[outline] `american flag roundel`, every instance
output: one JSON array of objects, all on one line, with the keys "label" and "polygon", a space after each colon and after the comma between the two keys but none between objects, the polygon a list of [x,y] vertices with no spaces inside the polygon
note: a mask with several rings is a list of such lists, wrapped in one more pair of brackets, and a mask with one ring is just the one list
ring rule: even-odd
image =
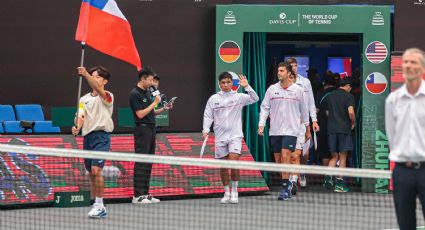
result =
[{"label": "american flag roundel", "polygon": [[365,51],[367,59],[372,63],[377,64],[382,63],[386,58],[388,54],[388,52],[387,48],[384,43],[377,41],[376,41],[369,43]]}]

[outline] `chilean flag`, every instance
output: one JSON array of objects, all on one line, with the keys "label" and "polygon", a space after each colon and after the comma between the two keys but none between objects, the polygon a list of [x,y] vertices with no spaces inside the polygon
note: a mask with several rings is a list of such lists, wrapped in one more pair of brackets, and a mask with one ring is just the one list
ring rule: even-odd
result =
[{"label": "chilean flag", "polygon": [[83,0],[80,10],[80,15],[75,39],[78,41],[84,42],[93,48],[99,51],[127,62],[137,67],[139,71],[141,68],[141,61],[136,47],[134,41],[129,22],[127,20],[118,7],[115,0]]},{"label": "chilean flag", "polygon": [[382,74],[377,72],[373,72],[375,73],[370,74],[366,79],[365,85],[368,91],[373,94],[380,94],[386,90],[388,83],[386,77]]}]

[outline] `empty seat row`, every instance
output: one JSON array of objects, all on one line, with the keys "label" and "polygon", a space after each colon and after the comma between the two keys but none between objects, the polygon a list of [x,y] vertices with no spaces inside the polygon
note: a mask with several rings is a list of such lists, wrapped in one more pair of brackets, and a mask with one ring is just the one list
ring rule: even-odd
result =
[{"label": "empty seat row", "polygon": [[28,105],[16,105],[14,110],[11,105],[0,105],[0,133],[24,133],[22,132],[31,133],[59,133],[61,128],[53,126],[52,121],[47,121],[45,120],[41,105],[33,104]]}]

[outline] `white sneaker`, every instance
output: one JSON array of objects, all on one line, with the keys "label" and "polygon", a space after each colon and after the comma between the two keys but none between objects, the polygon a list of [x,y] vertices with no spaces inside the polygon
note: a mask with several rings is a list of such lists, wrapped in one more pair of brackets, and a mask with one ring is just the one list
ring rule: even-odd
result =
[{"label": "white sneaker", "polygon": [[222,198],[220,202],[223,204],[225,204],[229,203],[231,198],[231,194],[229,193],[224,193],[224,197]]},{"label": "white sneaker", "polygon": [[235,204],[239,203],[238,202],[238,192],[233,192],[232,190],[231,194],[230,203]]},{"label": "white sneaker", "polygon": [[91,218],[103,218],[107,217],[107,214],[106,209],[103,205],[96,203],[92,206],[94,207],[89,211],[88,216]]},{"label": "white sneaker", "polygon": [[160,200],[150,195],[146,195],[146,199],[150,200],[152,204],[153,203],[159,203],[160,201]]},{"label": "white sneaker", "polygon": [[148,197],[145,195],[144,195],[137,197],[133,197],[132,203],[135,204],[148,204],[152,203],[152,201],[146,198]]},{"label": "white sneaker", "polygon": [[299,180],[300,182],[300,186],[304,188],[304,186],[305,188],[307,184],[306,179],[306,178],[305,174],[300,174]]}]

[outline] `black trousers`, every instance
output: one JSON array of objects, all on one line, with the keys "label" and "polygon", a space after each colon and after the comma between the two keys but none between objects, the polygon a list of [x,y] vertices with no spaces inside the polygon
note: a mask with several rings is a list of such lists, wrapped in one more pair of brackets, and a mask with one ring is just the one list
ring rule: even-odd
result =
[{"label": "black trousers", "polygon": [[[151,126],[135,126],[134,137],[135,153],[151,154],[154,155],[156,146],[156,131],[154,126],[150,127]],[[134,166],[134,196],[136,197],[149,194],[149,187],[152,165],[153,164],[147,163],[140,163],[136,162]]]},{"label": "black trousers", "polygon": [[401,230],[412,230],[416,229],[416,200],[418,196],[422,206],[422,212],[425,219],[425,165],[421,165],[420,169],[415,169],[407,166],[401,163],[397,163],[394,170],[392,175],[393,181],[393,193],[395,205],[397,219],[400,229]]}]

